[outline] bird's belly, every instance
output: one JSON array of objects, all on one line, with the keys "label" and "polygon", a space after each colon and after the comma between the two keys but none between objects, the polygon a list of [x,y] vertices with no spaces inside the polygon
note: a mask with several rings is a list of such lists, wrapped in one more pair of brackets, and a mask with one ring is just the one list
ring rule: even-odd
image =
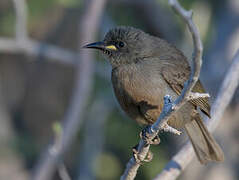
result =
[{"label": "bird's belly", "polygon": [[[155,76],[146,75],[141,71],[134,72],[134,69],[127,70],[123,70],[112,73],[112,81],[114,89],[115,94],[122,108],[126,113],[130,117],[135,120],[140,124],[151,124],[156,121],[160,114],[162,110],[163,106],[163,99],[165,95],[170,95],[174,101],[178,96],[171,88],[163,78],[163,77],[159,75],[155,77]],[[175,115],[170,118],[169,123],[172,126],[176,128],[180,128],[184,126],[185,123],[189,121],[190,117],[190,112],[185,112],[192,109],[191,104],[185,104]]]}]

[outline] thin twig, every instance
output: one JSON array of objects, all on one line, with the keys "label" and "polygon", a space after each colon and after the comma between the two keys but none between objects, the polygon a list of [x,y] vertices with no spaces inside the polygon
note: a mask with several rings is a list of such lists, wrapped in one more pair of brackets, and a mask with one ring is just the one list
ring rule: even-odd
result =
[{"label": "thin twig", "polygon": [[[238,50],[228,71],[219,91],[216,99],[212,106],[212,110],[211,112],[212,118],[207,122],[207,126],[210,131],[213,132],[216,128],[221,120],[221,119],[226,108],[229,104],[232,98],[235,91],[239,84],[239,50]],[[195,156],[195,154],[192,147],[190,143],[188,142],[172,159],[165,167],[162,172],[155,177],[154,180],[172,180],[176,179],[189,164]]]},{"label": "thin twig", "polygon": [[198,80],[200,73],[201,66],[202,62],[202,53],[203,49],[200,37],[199,32],[192,20],[192,11],[188,11],[184,10],[176,0],[169,0],[170,6],[178,13],[188,26],[189,29],[192,35],[193,42],[194,46],[194,51],[192,59],[193,65],[192,63],[190,78],[185,84],[181,94],[177,99],[173,102],[170,96],[166,95],[164,98],[164,106],[159,118],[150,128],[149,132],[147,132],[147,136],[140,140],[137,150],[137,159],[133,156],[127,164],[126,168],[123,175],[121,176],[121,180],[133,180],[137,173],[137,171],[141,164],[141,161],[145,160],[149,150],[150,145],[147,143],[153,140],[157,135],[159,131],[164,129],[164,126],[167,122],[171,115],[175,114],[176,112],[183,104],[191,99],[197,98],[191,93],[191,91]]},{"label": "thin twig", "polygon": [[47,180],[51,178],[55,170],[57,164],[59,160],[70,147],[82,122],[83,114],[87,104],[88,99],[91,89],[93,74],[93,54],[89,51],[84,50],[81,48],[86,42],[90,42],[95,40],[97,29],[98,31],[99,22],[106,0],[93,0],[89,1],[85,1],[86,8],[84,8],[85,12],[82,17],[81,22],[79,26],[80,32],[79,55],[78,59],[80,59],[77,68],[76,82],[73,94],[70,105],[67,111],[63,120],[62,138],[61,145],[57,148],[55,148],[54,153],[50,151],[54,145],[50,145],[46,152],[45,152],[37,165],[35,169],[35,173],[33,179],[38,180]]}]

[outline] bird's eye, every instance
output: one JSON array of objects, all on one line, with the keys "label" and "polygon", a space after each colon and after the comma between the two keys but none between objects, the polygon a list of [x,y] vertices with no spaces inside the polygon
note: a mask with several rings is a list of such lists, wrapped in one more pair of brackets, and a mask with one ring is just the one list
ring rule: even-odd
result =
[{"label": "bird's eye", "polygon": [[122,48],[125,46],[124,42],[120,41],[118,44],[119,47]]}]

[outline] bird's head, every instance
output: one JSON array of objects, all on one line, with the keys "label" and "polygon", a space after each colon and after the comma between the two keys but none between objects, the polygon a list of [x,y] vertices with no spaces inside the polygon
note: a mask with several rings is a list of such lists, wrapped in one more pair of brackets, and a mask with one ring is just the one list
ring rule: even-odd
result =
[{"label": "bird's head", "polygon": [[123,64],[127,64],[134,63],[138,61],[145,56],[148,52],[147,51],[150,37],[151,36],[138,29],[131,27],[125,27],[121,26],[123,27],[117,27],[113,29],[110,30],[105,36],[104,40],[102,41],[89,44],[86,45],[85,48],[92,48],[100,50],[104,55],[110,62],[113,67],[119,66]]}]

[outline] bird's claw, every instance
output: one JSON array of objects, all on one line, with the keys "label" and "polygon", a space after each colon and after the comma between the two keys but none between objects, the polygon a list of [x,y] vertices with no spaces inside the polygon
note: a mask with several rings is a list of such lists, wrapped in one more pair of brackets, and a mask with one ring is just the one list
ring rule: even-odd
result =
[{"label": "bird's claw", "polygon": [[145,158],[142,158],[139,154],[138,149],[137,151],[138,145],[136,145],[136,146],[132,148],[134,158],[137,164],[141,164],[143,162],[150,162],[153,158],[153,153],[149,150]]},{"label": "bird's claw", "polygon": [[151,141],[151,144],[156,145],[160,144],[160,140],[161,141],[158,135]]},{"label": "bird's claw", "polygon": [[151,126],[146,126],[140,133],[140,138],[143,139],[146,143],[146,145],[158,145],[160,142],[160,137],[159,139],[158,135],[152,139],[151,139],[149,135],[149,131],[151,131]]},{"label": "bird's claw", "polygon": [[151,162],[153,158],[153,153],[149,150],[144,160],[144,162]]}]

